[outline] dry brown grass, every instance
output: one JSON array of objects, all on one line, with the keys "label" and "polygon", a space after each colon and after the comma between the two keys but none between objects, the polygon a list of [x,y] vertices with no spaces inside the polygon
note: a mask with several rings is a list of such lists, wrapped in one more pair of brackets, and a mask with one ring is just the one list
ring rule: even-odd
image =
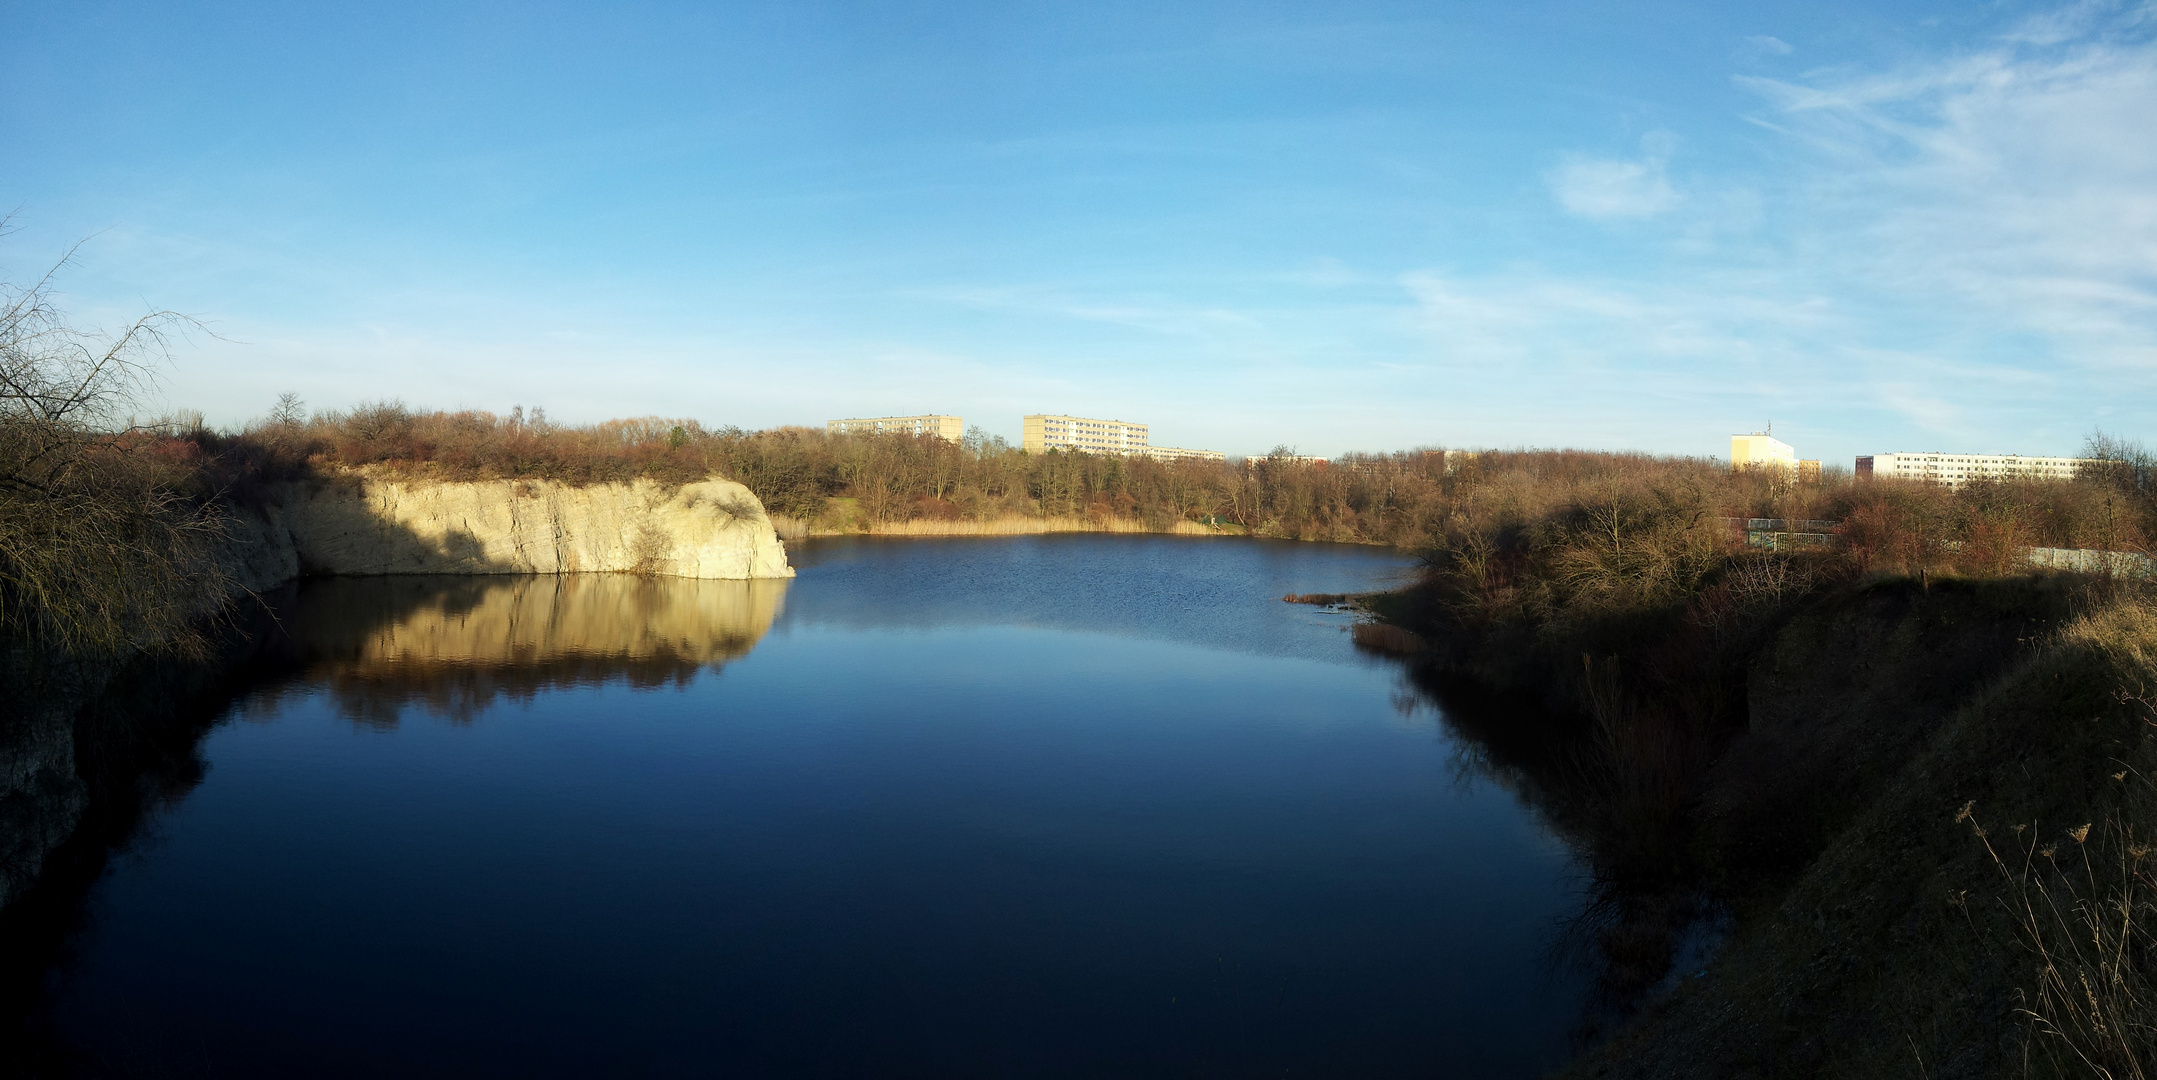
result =
[{"label": "dry brown grass", "polygon": [[2002,881],[2000,901],[2035,964],[2034,989],[2022,987],[2020,1012],[2034,1029],[2027,1049],[2056,1075],[2087,1075],[2112,1080],[2143,1080],[2157,1061],[2157,991],[2148,968],[2157,939],[2157,883],[2150,874],[2151,840],[2119,817],[2083,824],[2046,837],[2034,826],[2017,825],[2002,839],[2015,845],[2004,856],[1965,805],[1959,820],[1967,820]]},{"label": "dry brown grass", "polygon": [[[1974,802],[1964,805],[1956,820],[1967,821],[2002,883],[1998,899],[2035,964],[2034,987],[2023,986],[2021,1012],[2033,1029],[2029,1050],[2057,1075],[2085,1075],[2114,1080],[2142,1080],[2157,1071],[2157,883],[2151,855],[2157,854],[2157,780],[2125,763],[2112,777],[2117,790],[2093,794],[2110,808],[2100,817],[2047,834],[2036,823],[2018,824],[1996,839],[2009,846],[2004,854],[1976,818]],[[2139,715],[2146,741],[2157,731],[2157,698],[2150,687],[2157,676],[2157,609],[2129,602],[2111,607],[2075,624],[2062,636],[2067,644],[2098,650],[2129,680],[2114,692],[2120,704]]]}]

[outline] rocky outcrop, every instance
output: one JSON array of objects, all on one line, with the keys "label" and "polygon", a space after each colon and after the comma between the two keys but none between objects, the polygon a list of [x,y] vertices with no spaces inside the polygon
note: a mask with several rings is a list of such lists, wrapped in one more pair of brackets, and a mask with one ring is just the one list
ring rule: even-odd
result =
[{"label": "rocky outcrop", "polygon": [[645,481],[574,486],[541,480],[446,482],[380,479],[353,475],[287,486],[260,519],[242,525],[239,580],[253,589],[297,576],[419,574],[548,574],[611,572],[712,579],[786,578],[794,573],[760,501],[739,483],[716,479],[676,487]]}]

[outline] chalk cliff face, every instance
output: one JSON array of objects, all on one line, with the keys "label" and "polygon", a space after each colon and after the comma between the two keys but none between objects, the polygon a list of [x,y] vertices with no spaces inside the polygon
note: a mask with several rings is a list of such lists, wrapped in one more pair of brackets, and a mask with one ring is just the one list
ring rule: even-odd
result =
[{"label": "chalk cliff face", "polygon": [[430,482],[344,477],[331,482],[290,485],[264,521],[249,527],[259,533],[259,544],[250,544],[243,576],[251,582],[276,579],[289,554],[291,575],[635,573],[709,579],[786,578],[794,573],[760,501],[742,484],[717,479],[672,488],[649,481],[572,486],[548,481]]}]

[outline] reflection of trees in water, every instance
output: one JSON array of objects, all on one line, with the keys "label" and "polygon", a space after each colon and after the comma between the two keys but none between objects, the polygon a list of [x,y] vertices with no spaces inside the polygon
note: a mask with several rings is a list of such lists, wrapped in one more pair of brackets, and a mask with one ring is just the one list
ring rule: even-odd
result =
[{"label": "reflection of trees in water", "polygon": [[457,721],[468,721],[501,700],[529,702],[543,691],[621,681],[638,689],[687,686],[700,671],[713,670],[750,652],[768,630],[782,603],[786,581],[714,581],[644,578],[625,575],[583,575],[562,577],[341,579],[309,583],[288,623],[288,647],[305,674],[265,693],[255,707],[273,707],[289,694],[325,688],[342,715],[369,726],[393,727],[406,707],[415,706]]},{"label": "reflection of trees in water", "polygon": [[1551,947],[1554,966],[1585,968],[1592,977],[1592,992],[1577,1033],[1583,1044],[1596,1041],[1676,977],[1675,962],[1704,947],[1722,920],[1690,848],[1696,826],[1689,814],[1687,782],[1714,747],[1703,740],[1688,742],[1617,700],[1590,716],[1558,714],[1523,696],[1495,693],[1471,680],[1449,677],[1427,666],[1410,665],[1402,675],[1408,689],[1396,698],[1396,707],[1410,715],[1428,707],[1455,738],[1455,775],[1490,782],[1518,799],[1578,856],[1588,873],[1578,910],[1558,929]]},{"label": "reflection of trees in water", "polygon": [[[395,728],[405,708],[417,705],[434,715],[465,724],[501,701],[529,703],[543,691],[599,685],[619,681],[639,690],[689,686],[699,672],[720,670],[724,663],[690,658],[669,651],[641,657],[568,654],[522,664],[490,664],[411,661],[375,666],[326,665],[309,671],[301,681],[274,692],[267,704],[276,704],[285,694],[317,683],[328,691],[342,717],[379,729]],[[736,656],[745,655],[756,641],[743,638]]]}]

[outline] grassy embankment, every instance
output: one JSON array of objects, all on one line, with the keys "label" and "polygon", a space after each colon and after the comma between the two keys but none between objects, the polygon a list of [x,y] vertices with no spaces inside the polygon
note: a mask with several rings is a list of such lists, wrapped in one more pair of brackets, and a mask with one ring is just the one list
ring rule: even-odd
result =
[{"label": "grassy embankment", "polygon": [[[1611,1004],[1654,1003],[1573,1071],[1598,1076],[2143,1075],[2157,1037],[2147,845],[2156,829],[2157,603],[2147,582],[2034,571],[2025,560],[2031,546],[2142,552],[2157,523],[2150,458],[2131,447],[2096,446],[2111,462],[2076,481],[1976,484],[1960,492],[1891,482],[1798,488],[1678,462],[1577,455],[1485,456],[1455,499],[1416,588],[1376,601],[1391,625],[1365,635],[1423,647],[1419,678],[1440,695],[1509,695],[1544,708],[1454,709],[1492,770],[1511,779],[1585,853],[1596,880],[1590,905],[1570,939],[1593,955]],[[1772,551],[1749,547],[1728,518],[1844,521],[1832,545]],[[1715,963],[1673,971],[1686,928],[1718,912],[1731,935]]]}]

